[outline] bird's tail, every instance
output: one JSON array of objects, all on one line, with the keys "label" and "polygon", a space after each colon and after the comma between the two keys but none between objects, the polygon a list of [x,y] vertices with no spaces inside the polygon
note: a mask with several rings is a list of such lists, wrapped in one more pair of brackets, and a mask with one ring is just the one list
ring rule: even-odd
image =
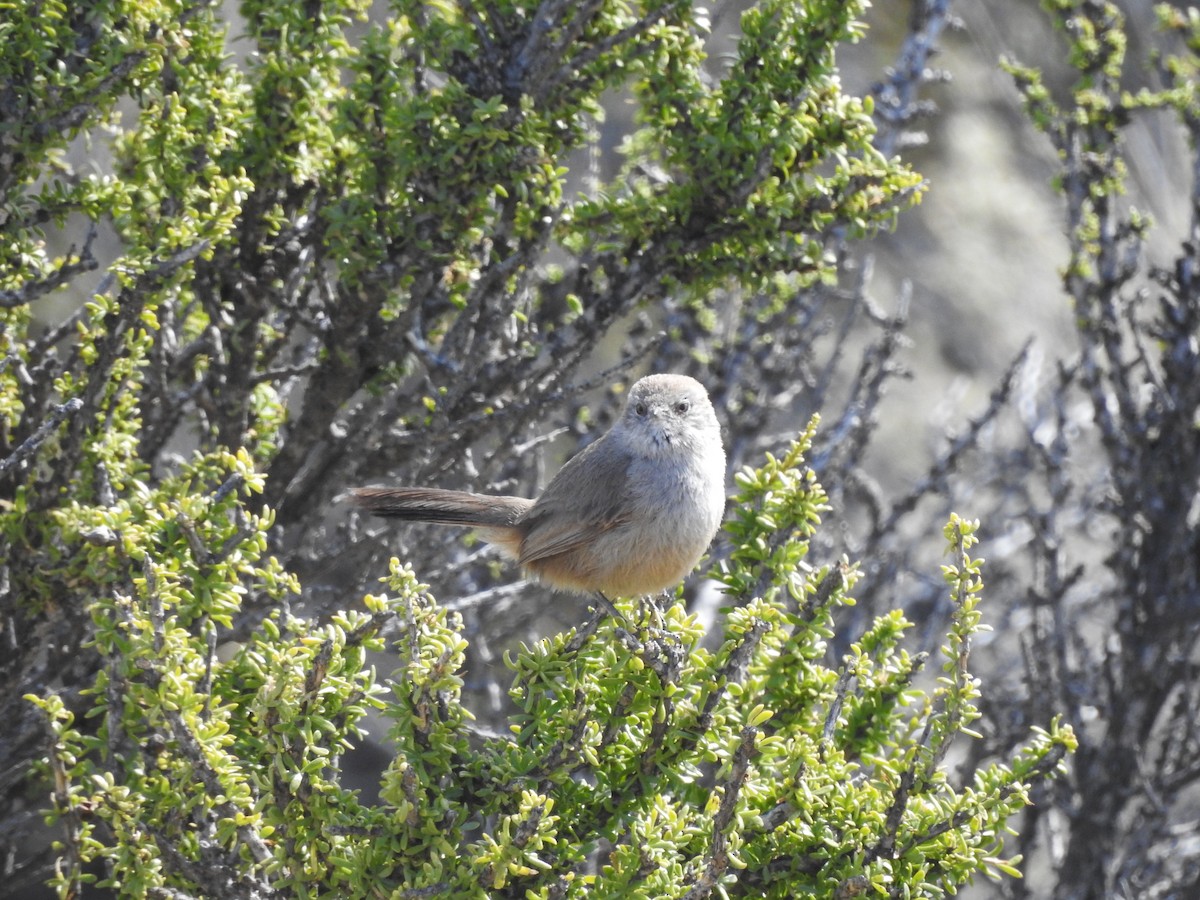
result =
[{"label": "bird's tail", "polygon": [[355,503],[373,515],[404,520],[486,528],[502,528],[515,526],[532,505],[534,501],[519,497],[485,495],[468,492],[428,488],[409,488],[366,487],[353,489],[350,494]]}]

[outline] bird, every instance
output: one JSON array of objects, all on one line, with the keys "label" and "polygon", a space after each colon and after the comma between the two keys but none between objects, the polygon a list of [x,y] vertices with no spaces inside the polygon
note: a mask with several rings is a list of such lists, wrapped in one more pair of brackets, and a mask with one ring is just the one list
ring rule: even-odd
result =
[{"label": "bird", "polygon": [[630,389],[621,415],[608,432],[566,462],[537,499],[426,487],[359,487],[349,493],[358,507],[378,517],[470,527],[540,582],[558,590],[599,595],[610,612],[615,612],[608,598],[653,595],[675,586],[689,574],[711,543],[723,516],[725,504],[725,455],[719,423],[705,387],[691,377],[678,374],[652,374],[639,379]]}]

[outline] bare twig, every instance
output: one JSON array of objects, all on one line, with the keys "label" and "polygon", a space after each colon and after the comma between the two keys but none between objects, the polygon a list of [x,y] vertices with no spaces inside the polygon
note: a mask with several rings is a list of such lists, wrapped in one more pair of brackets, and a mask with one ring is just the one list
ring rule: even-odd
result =
[{"label": "bare twig", "polygon": [[40,425],[36,432],[23,442],[7,457],[0,461],[0,477],[33,454],[58,426],[64,419],[77,413],[83,406],[83,401],[78,398],[73,398],[51,410],[49,417]]}]

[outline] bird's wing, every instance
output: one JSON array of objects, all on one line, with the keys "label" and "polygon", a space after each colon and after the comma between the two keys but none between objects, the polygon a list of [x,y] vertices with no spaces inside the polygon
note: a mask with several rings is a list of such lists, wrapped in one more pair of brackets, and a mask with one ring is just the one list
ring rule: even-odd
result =
[{"label": "bird's wing", "polygon": [[601,438],[567,462],[522,520],[526,532],[521,545],[519,561],[524,565],[586,547],[601,534],[630,523],[630,507],[628,492],[629,453],[605,446],[606,438]]}]

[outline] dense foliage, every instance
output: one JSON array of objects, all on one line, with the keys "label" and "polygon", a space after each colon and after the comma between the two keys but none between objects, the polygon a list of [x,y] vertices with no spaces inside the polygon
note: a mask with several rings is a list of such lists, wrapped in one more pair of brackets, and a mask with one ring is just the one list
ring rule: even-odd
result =
[{"label": "dense foliage", "polygon": [[[970,664],[982,586],[974,523],[950,516],[940,598],[940,670],[896,607],[918,497],[955,493],[954,473],[1009,402],[1011,379],[913,494],[882,503],[859,468],[905,326],[870,303],[855,242],[895,223],[928,186],[899,158],[950,3],[918,0],[898,62],[867,97],[845,91],[836,54],[863,35],[861,2],[762,0],[720,27],[735,36],[730,54],[712,55],[709,15],[686,1],[278,2],[43,2],[5,4],[0,22],[0,653],[0,844],[16,891],[50,881],[65,898],[102,884],[130,896],[945,896],[982,873],[1008,883],[1023,863],[1000,840],[1027,809],[1019,850],[1030,849],[1049,809],[1069,821],[1063,896],[1099,896],[1118,880],[1110,858],[1133,822],[1150,823],[1141,863],[1168,844],[1170,817],[1148,799],[1191,784],[1194,621],[1176,628],[1172,610],[1197,608],[1196,433],[1197,231],[1173,271],[1155,270],[1159,315],[1129,300],[1149,222],[1120,208],[1123,127],[1144,109],[1171,109],[1196,136],[1197,15],[1162,11],[1186,49],[1158,58],[1162,90],[1122,93],[1123,21],[1112,5],[1053,2],[1080,82],[1057,96],[1035,68],[1010,64],[1032,115],[1061,152],[1072,248],[1064,282],[1079,315],[1080,361],[1064,365],[1017,475],[995,461],[977,481],[1027,479],[1029,505],[976,512],[1041,518],[1028,669],[1036,688],[992,704],[1004,726],[976,740],[983,698]],[[727,613],[708,625],[677,598],[622,599],[620,622],[525,585],[516,593],[494,586],[513,577],[467,542],[419,541],[365,524],[335,501],[345,487],[384,480],[455,484],[531,495],[560,453],[545,433],[595,434],[635,370],[689,371],[707,384],[728,428],[733,496],[709,573]],[[1059,506],[1138,522],[1107,559],[1119,652],[1094,653],[1077,621],[1062,523],[1036,505],[1043,482]],[[1082,395],[1096,412],[1109,480],[1086,492],[1067,476],[1067,401]],[[1155,792],[1142,794],[1128,777],[1149,746],[1161,749]],[[1081,732],[1080,767],[1056,780],[1076,739],[1057,711],[1077,728],[1098,713],[1111,728]],[[383,754],[365,786],[355,779],[369,745]],[[1189,875],[1129,870],[1177,886]],[[818,405],[827,425],[801,424]]]}]

